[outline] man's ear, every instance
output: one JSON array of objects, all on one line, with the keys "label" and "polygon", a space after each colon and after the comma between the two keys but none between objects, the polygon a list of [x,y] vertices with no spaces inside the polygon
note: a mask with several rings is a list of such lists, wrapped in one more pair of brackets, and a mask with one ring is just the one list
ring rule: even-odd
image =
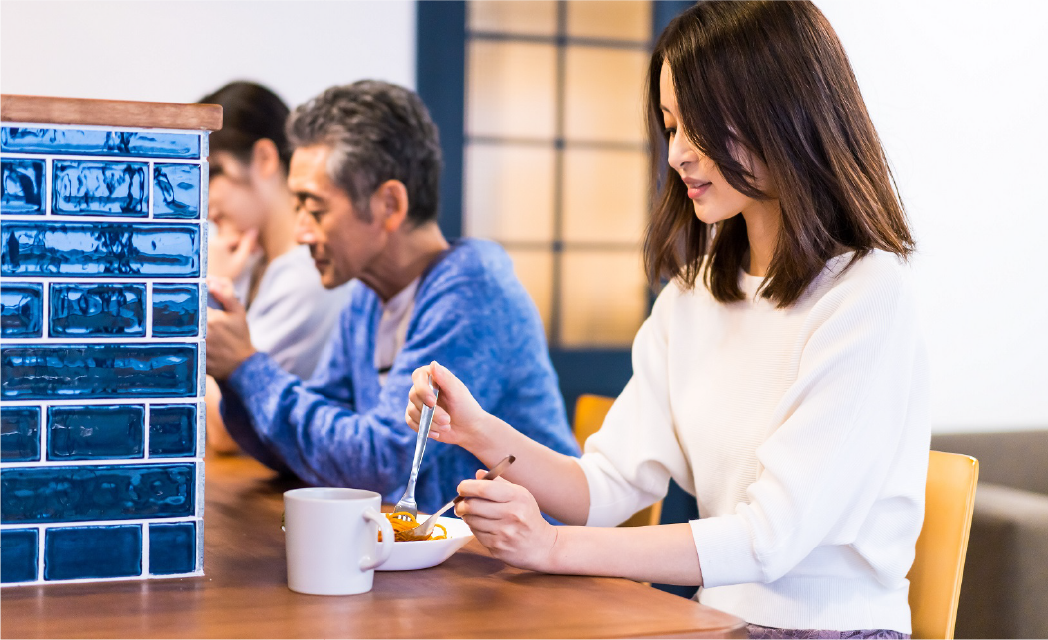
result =
[{"label": "man's ear", "polygon": [[406,220],[409,206],[409,200],[405,185],[398,180],[393,179],[385,182],[376,189],[371,198],[371,214],[379,219],[385,231],[392,233],[397,231]]},{"label": "man's ear", "polygon": [[278,150],[274,142],[267,138],[263,138],[256,141],[252,148],[252,154],[250,171],[261,178],[268,179],[274,175],[281,172],[281,163]]}]

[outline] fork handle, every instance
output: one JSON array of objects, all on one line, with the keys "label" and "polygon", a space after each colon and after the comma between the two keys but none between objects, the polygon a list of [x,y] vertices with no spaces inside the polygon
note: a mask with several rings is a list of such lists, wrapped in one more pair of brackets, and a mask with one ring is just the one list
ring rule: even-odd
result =
[{"label": "fork handle", "polygon": [[[405,494],[414,497],[414,491],[420,469],[421,461],[423,457],[432,423],[433,416],[435,408],[424,405],[421,412],[420,420],[412,466]],[[439,397],[439,388],[434,385],[430,376],[429,385],[435,396]]]}]

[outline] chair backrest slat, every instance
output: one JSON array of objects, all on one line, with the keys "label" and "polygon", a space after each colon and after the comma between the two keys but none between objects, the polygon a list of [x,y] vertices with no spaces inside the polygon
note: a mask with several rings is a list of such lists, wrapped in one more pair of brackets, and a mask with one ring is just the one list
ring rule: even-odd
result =
[{"label": "chair backrest slat", "polygon": [[909,573],[910,587],[909,600],[911,611],[914,638],[953,638],[978,476],[978,462],[974,457],[936,451],[930,451],[924,524],[917,543],[914,563]]}]

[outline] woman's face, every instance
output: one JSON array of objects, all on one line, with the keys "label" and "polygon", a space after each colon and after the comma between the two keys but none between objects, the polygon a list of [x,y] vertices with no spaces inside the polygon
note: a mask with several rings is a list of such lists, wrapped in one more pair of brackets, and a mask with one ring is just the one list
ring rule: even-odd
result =
[{"label": "woman's face", "polygon": [[[694,147],[686,135],[679,130],[679,112],[670,67],[664,62],[660,76],[660,95],[664,126],[669,135],[668,142],[668,163],[678,173],[688,189],[688,196],[692,202],[696,216],[704,223],[712,224],[726,220],[746,210],[761,206],[758,201],[739,192],[726,181],[716,164]],[[761,189],[767,181],[767,168],[747,153],[740,153],[738,158],[743,165],[750,168],[757,179],[757,186]]]},{"label": "woman's face", "polygon": [[216,227],[219,234],[236,237],[248,230],[261,228],[268,207],[250,166],[242,162],[229,152],[217,151],[210,156],[210,175],[208,205],[208,218]]}]

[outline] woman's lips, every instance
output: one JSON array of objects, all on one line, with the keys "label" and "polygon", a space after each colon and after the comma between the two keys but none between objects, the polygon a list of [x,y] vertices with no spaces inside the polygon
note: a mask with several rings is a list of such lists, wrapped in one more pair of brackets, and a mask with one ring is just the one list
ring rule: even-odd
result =
[{"label": "woman's lips", "polygon": [[708,182],[706,183],[687,183],[688,189],[687,194],[690,199],[696,199],[702,196],[708,189],[713,184]]}]

